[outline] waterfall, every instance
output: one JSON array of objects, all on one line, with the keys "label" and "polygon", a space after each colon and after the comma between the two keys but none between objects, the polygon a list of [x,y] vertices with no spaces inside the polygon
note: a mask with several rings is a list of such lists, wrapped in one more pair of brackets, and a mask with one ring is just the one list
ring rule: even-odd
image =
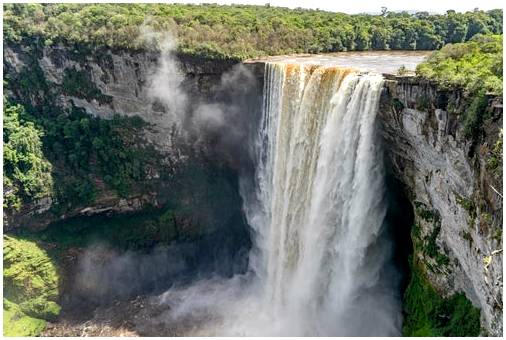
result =
[{"label": "waterfall", "polygon": [[[265,67],[263,111],[255,148],[256,164],[256,209],[246,209],[248,219],[255,232],[255,250],[251,256],[251,264],[258,277],[266,313],[276,322],[279,335],[400,335],[400,303],[393,276],[386,275],[391,246],[381,234],[386,211],[382,154],[376,135],[375,122],[383,80],[381,75],[361,74],[350,69],[300,64],[267,63]],[[246,197],[245,201],[247,206],[254,199]]]},{"label": "waterfall", "polygon": [[170,323],[181,325],[192,319],[192,329],[185,335],[300,336],[399,336],[402,322],[399,275],[392,263],[392,245],[385,231],[386,204],[382,152],[376,133],[375,123],[383,80],[381,75],[362,74],[354,70],[335,67],[273,62],[265,65],[263,111],[252,151],[255,167],[252,184],[243,179],[241,189],[246,217],[253,230],[253,244],[247,273],[225,280],[218,278],[198,282],[184,289],[171,289],[162,295],[162,302],[170,305]]}]

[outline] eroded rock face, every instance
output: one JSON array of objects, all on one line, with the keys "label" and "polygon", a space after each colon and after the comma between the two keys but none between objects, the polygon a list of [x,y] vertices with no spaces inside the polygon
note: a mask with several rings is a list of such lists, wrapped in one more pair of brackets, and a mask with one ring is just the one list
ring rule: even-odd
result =
[{"label": "eroded rock face", "polygon": [[[482,151],[491,147],[486,138],[480,146],[474,146],[464,135],[456,113],[447,112],[448,101],[457,106],[461,100],[459,92],[451,93],[439,91],[435,85],[422,82],[414,78],[401,78],[393,81],[387,81],[380,106],[379,121],[393,171],[406,187],[415,210],[415,229],[413,242],[419,242],[414,254],[424,265],[428,278],[437,290],[445,297],[462,290],[473,304],[482,309],[482,325],[492,336],[502,336],[502,193],[502,180],[486,169],[487,152]],[[501,120],[487,126],[486,135],[497,137],[502,121],[502,112],[495,118]],[[480,156],[473,154],[478,148]],[[490,103],[498,109],[498,104]]]},{"label": "eroded rock face", "polygon": [[[502,336],[502,178],[491,174],[486,165],[487,152],[492,146],[502,122],[502,113],[498,121],[486,126],[487,137],[476,147],[463,135],[457,114],[447,112],[450,99],[458,107],[461,100],[459,93],[440,92],[433,84],[423,83],[413,78],[391,78],[385,82],[379,115],[379,119],[388,155],[395,175],[405,186],[415,209],[415,223],[418,228],[418,237],[426,247],[427,239],[432,239],[437,247],[428,251],[416,251],[414,255],[424,263],[430,281],[445,297],[461,290],[477,306],[482,309],[482,324],[491,335]],[[94,86],[101,91],[102,99],[62,95],[57,99],[62,106],[76,105],[91,114],[107,119],[115,113],[128,116],[138,115],[151,124],[145,131],[146,140],[164,154],[171,165],[185,158],[185,153],[174,144],[174,122],[161,105],[150,98],[146,85],[149,77],[156,69],[158,54],[123,51],[101,50],[82,54],[68,46],[44,47],[38,61],[47,81],[61,86],[66,70],[86,71]],[[234,62],[219,62],[179,56],[178,63],[184,78],[182,86],[188,95],[190,108],[213,97],[224,73],[232,68]],[[154,193],[139,193],[127,199],[106,195],[98,199],[93,206],[79,208],[74,214],[91,214],[107,211],[118,212],[142,209],[147,204],[164,202],[164,198]],[[52,203],[49,197],[28,207],[14,218],[7,221],[6,227],[30,223],[42,227],[58,218],[48,213]],[[4,46],[4,69],[6,73],[18,73],[29,64],[30,46]],[[263,63],[251,63],[251,67],[261,90],[263,75]],[[192,194],[187,192],[188,206],[195,205],[191,200]],[[502,111],[502,102],[490,103]]]},{"label": "eroded rock face", "polygon": [[[172,187],[178,186],[178,176],[171,183],[159,176],[161,172],[172,174],[177,171],[177,167],[184,167],[193,150],[191,144],[186,143],[176,123],[183,124],[185,118],[195,106],[213,100],[222,80],[222,76],[234,66],[234,61],[212,61],[184,55],[172,55],[171,58],[183,80],[178,86],[187,98],[185,107],[180,107],[180,112],[168,112],[168,108],[151,96],[149,83],[154,74],[160,71],[160,53],[105,49],[107,48],[90,49],[86,47],[60,44],[56,46],[46,47],[34,40],[18,44],[4,44],[4,70],[9,79],[14,79],[12,89],[7,95],[22,97],[16,88],[16,79],[23,71],[35,72],[34,67],[39,67],[51,93],[56,95],[53,104],[63,108],[77,107],[85,110],[88,114],[108,119],[117,114],[124,116],[140,116],[148,125],[142,129],[143,144],[155,147],[164,168],[147,169],[146,180],[151,184],[149,189],[137,188],[127,197],[120,197],[109,190],[101,190],[93,205],[79,206],[62,214],[54,213],[52,207],[57,200],[53,197],[46,197],[38,201],[25,204],[20,211],[4,214],[4,229],[9,230],[18,227],[43,228],[53,221],[77,215],[91,215],[101,213],[122,213],[141,210],[149,206],[160,207],[169,200],[176,200],[171,193],[178,191]],[[81,81],[75,85],[86,89],[80,93],[72,93],[65,81],[69,74],[81,76],[86,82]],[[188,192],[178,196],[177,200],[192,201]],[[206,190],[206,185],[200,183],[193,190]],[[35,99],[26,97],[22,100],[31,100],[34,106],[41,105]],[[233,179],[227,178],[224,182],[233,182]],[[240,200],[236,206],[240,210]],[[90,96],[82,95],[87,91]],[[174,95],[167,92],[167,97]],[[217,181],[209,177],[210,181]]]},{"label": "eroded rock face", "polygon": [[[222,75],[231,69],[235,63],[231,61],[212,61],[184,55],[171,55],[169,60],[174,61],[178,73],[182,76],[181,90],[188,98],[186,112],[171,113],[151,95],[150,81],[153,76],[160,72],[160,54],[151,52],[139,52],[120,50],[100,49],[77,51],[74,47],[60,44],[55,46],[39,46],[36,52],[34,45],[4,45],[4,66],[7,72],[18,73],[25,67],[30,64],[29,60],[37,54],[37,61],[48,83],[61,86],[67,72],[73,73],[81,72],[89,78],[93,87],[100,92],[103,99],[65,94],[58,97],[58,104],[64,107],[76,106],[84,109],[91,115],[109,119],[115,114],[126,116],[140,116],[145,121],[151,124],[151,128],[146,130],[147,141],[158,146],[160,151],[167,153],[175,150],[173,136],[175,119],[174,114],[184,117],[193,106],[211,99],[214,95],[213,91],[220,83]],[[171,93],[166,93],[169,98]]]}]

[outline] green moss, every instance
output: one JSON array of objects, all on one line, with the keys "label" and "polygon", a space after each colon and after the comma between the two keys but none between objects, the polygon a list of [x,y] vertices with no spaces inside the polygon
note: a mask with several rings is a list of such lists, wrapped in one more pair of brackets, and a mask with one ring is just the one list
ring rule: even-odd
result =
[{"label": "green moss", "polygon": [[474,307],[464,294],[460,293],[455,294],[448,298],[441,297],[428,281],[423,271],[411,256],[410,260],[411,278],[404,296],[404,308],[406,313],[403,326],[403,335],[420,337],[431,336],[478,336],[480,331],[480,310]]},{"label": "green moss", "polygon": [[391,102],[391,106],[393,107],[395,112],[401,112],[404,108],[404,104],[397,98],[393,98]]},{"label": "green moss", "polygon": [[419,225],[415,224],[412,231],[412,239],[414,244],[414,248],[421,253],[435,260],[438,265],[438,269],[427,262],[425,267],[434,272],[438,270],[440,266],[447,266],[450,262],[449,257],[443,252],[441,252],[439,247],[436,242],[438,236],[441,230],[441,223],[439,213],[435,210],[431,210],[422,202],[415,201],[414,203],[416,215],[422,220],[432,226],[432,230],[429,234],[422,238]]},{"label": "green moss", "polygon": [[463,231],[461,235],[464,240],[468,241],[468,244],[470,248],[471,248],[473,241],[473,239],[471,235],[468,231]]},{"label": "green moss", "polygon": [[6,299],[3,299],[3,335],[12,337],[27,336],[38,336],[44,329],[47,322],[44,320],[28,316],[22,311],[18,305]]},{"label": "green moss", "polygon": [[427,235],[425,238],[426,243],[425,244],[424,253],[433,258],[436,258],[439,252],[438,249],[439,248],[436,243],[436,240],[440,232],[441,228],[440,224],[436,224],[435,226],[434,224],[434,228],[431,233],[431,234]]},{"label": "green moss", "polygon": [[476,206],[472,200],[459,195],[459,194],[455,193],[456,201],[460,206],[466,210],[470,218],[470,226],[474,225],[474,222],[477,216],[476,213]]},{"label": "green moss", "polygon": [[436,263],[440,266],[448,266],[450,262],[450,258],[446,255],[442,253],[438,253],[436,256]]},{"label": "green moss", "polygon": [[4,243],[3,247],[4,255],[3,259],[4,263],[3,275],[4,281],[4,328],[6,319],[9,324],[5,332],[11,335],[37,335],[32,333],[40,332],[44,326],[46,320],[53,320],[60,312],[60,307],[57,303],[59,290],[58,291],[59,278],[56,266],[46,251],[34,242],[16,237],[4,235]]},{"label": "green moss", "polygon": [[488,105],[488,99],[484,91],[479,91],[470,98],[470,102],[462,116],[463,126],[464,132],[466,136],[476,139],[479,133],[483,122],[486,117],[486,109]]},{"label": "green moss", "polygon": [[480,214],[480,219],[481,223],[483,223],[487,225],[491,225],[492,223],[492,216],[488,213],[484,212]]},{"label": "green moss", "polygon": [[415,213],[424,220],[428,222],[431,222],[435,220],[435,215],[433,211],[429,209],[427,209],[427,207],[424,203],[416,201],[414,202],[415,208]]},{"label": "green moss", "polygon": [[493,147],[490,158],[487,161],[487,169],[493,172],[494,175],[499,179],[502,175],[503,150],[503,131],[501,128],[498,138]]},{"label": "green moss", "polygon": [[[480,329],[480,311],[471,304],[463,294],[455,294],[448,298],[443,298],[431,285],[427,278],[425,271],[438,272],[441,266],[447,266],[451,263],[449,257],[440,251],[436,241],[441,229],[440,216],[434,212],[428,213],[426,206],[415,202],[418,217],[423,216],[426,222],[432,222],[433,231],[422,239],[420,227],[415,225],[412,229],[411,237],[413,244],[413,251],[416,257],[410,256],[409,260],[410,266],[410,281],[404,295],[404,303],[405,317],[403,327],[403,336],[478,336]],[[433,265],[430,261],[424,261],[425,255],[435,259],[437,266]]]},{"label": "green moss", "polygon": [[415,109],[422,111],[426,111],[430,109],[430,100],[428,96],[422,95],[423,96],[419,96],[416,98]]},{"label": "green moss", "polygon": [[[449,265],[450,261],[449,257],[445,253],[441,252],[439,247],[436,242],[436,240],[441,230],[441,226],[438,217],[435,221],[433,225],[434,229],[432,231],[429,235],[425,237],[425,242],[423,243],[422,252],[426,255],[434,259],[438,265],[438,270],[440,266],[445,266]],[[431,270],[434,271],[434,269],[431,265]]]},{"label": "green moss", "polygon": [[107,103],[111,103],[112,97],[103,94],[100,89],[97,88],[94,82],[93,82],[89,73],[83,70],[69,69],[65,69],[65,71],[62,83],[63,90],[66,94],[89,100],[95,99],[102,104]]},{"label": "green moss", "polygon": [[501,243],[502,239],[502,229],[501,227],[497,227],[495,230],[493,237],[493,239],[497,241],[499,243]]}]

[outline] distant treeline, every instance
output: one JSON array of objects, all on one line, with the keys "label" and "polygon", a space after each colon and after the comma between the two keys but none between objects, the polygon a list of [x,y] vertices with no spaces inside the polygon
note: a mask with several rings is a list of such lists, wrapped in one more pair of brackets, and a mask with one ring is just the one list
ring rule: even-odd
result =
[{"label": "distant treeline", "polygon": [[25,36],[39,36],[49,45],[62,41],[132,49],[147,48],[139,37],[143,23],[158,31],[171,31],[177,38],[177,51],[210,57],[242,59],[261,56],[294,53],[314,53],[359,50],[430,50],[442,48],[443,44],[465,42],[477,34],[502,34],[502,9],[461,13],[450,10],[444,15],[432,15],[426,12],[411,14],[406,12],[396,13],[383,10],[381,15],[350,15],[317,10],[280,8],[267,6],[240,6],[164,4],[4,4],[4,38],[15,42]]}]

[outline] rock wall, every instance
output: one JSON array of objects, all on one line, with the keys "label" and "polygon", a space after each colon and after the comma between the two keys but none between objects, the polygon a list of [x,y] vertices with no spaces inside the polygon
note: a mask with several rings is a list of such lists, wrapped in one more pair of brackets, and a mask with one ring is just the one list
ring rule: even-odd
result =
[{"label": "rock wall", "polygon": [[[173,137],[174,119],[157,101],[150,97],[149,78],[159,71],[158,65],[160,53],[104,49],[106,48],[90,49],[80,46],[69,46],[61,44],[49,47],[40,45],[35,52],[36,41],[31,45],[4,45],[4,68],[7,74],[21,72],[23,68],[30,64],[30,59],[35,55],[47,81],[57,86],[62,86],[66,72],[84,72],[89,78],[95,88],[99,90],[104,100],[63,93],[58,99],[58,104],[67,107],[73,105],[85,109],[89,114],[103,118],[110,118],[114,114],[129,116],[138,115],[151,125],[151,129],[145,132],[149,142],[159,146],[160,151],[170,154],[175,150]],[[231,61],[213,61],[185,55],[175,55],[174,59],[183,78],[181,89],[190,98],[188,112],[192,105],[212,99],[216,88],[220,83],[222,75],[231,69],[235,63]]]},{"label": "rock wall", "polygon": [[[500,102],[491,103],[491,110],[496,112],[494,123],[485,124],[486,137],[477,145],[472,144],[463,134],[457,113],[449,111],[449,102],[458,107],[462,101],[460,93],[440,91],[434,84],[425,83],[415,78],[391,77],[386,81],[380,107],[379,120],[389,160],[395,175],[404,185],[415,210],[416,233],[412,234],[415,242],[420,242],[422,247],[413,254],[424,264],[429,280],[442,295],[447,296],[462,290],[474,304],[482,309],[483,326],[491,335],[502,336],[502,176],[495,175],[487,169],[487,158],[502,125],[502,106]],[[85,98],[61,94],[58,99],[62,106],[74,105],[83,108],[90,114],[106,118],[115,113],[140,116],[151,125],[145,132],[147,142],[155,145],[171,164],[187,157],[184,150],[175,145],[172,120],[166,112],[149,97],[146,85],[149,76],[156,68],[158,54],[100,49],[81,53],[69,45],[53,48],[42,47],[38,57],[38,62],[47,80],[61,86],[66,69],[84,70],[102,96],[98,98]],[[183,89],[190,97],[190,107],[213,98],[224,74],[233,67],[233,62],[219,62],[178,56],[178,63],[184,75]],[[118,212],[142,209],[145,204],[157,205],[164,200],[161,185],[158,192],[137,194],[127,199],[111,196],[99,198],[93,206],[79,208],[73,214],[89,214],[106,211]],[[33,223],[45,226],[57,217],[45,214],[52,204],[48,198],[32,205],[10,220],[8,226]],[[4,70],[7,75],[18,73],[30,63],[31,47],[20,45],[4,45]],[[261,92],[263,77],[263,63],[250,63],[246,65],[253,71]],[[193,192],[188,192],[182,200],[192,205]],[[191,185],[187,180],[181,187]]]},{"label": "rock wall", "polygon": [[482,309],[482,325],[491,336],[502,336],[502,183],[502,173],[498,176],[487,169],[486,160],[502,125],[502,102],[492,100],[489,106],[494,122],[485,125],[485,137],[476,145],[464,136],[462,127],[459,121],[459,109],[449,112],[451,106],[459,108],[462,103],[461,93],[438,90],[437,86],[415,78],[401,77],[386,81],[380,106],[379,119],[388,157],[394,173],[403,183],[415,210],[415,224],[412,236],[415,247],[414,255],[424,266],[428,279],[444,297],[462,290],[473,304]]},{"label": "rock wall", "polygon": [[[216,216],[236,216],[236,212],[241,210],[241,202],[238,192],[238,169],[230,168],[223,160],[197,154],[192,145],[185,142],[176,128],[175,118],[149,94],[149,78],[158,71],[159,53],[118,50],[61,44],[49,47],[32,38],[19,44],[4,43],[4,73],[11,83],[7,90],[7,95],[31,101],[34,107],[44,105],[38,101],[49,93],[42,93],[32,98],[24,98],[19,79],[20,73],[41,71],[45,81],[49,86],[48,92],[55,96],[54,105],[65,108],[73,106],[84,109],[88,114],[107,119],[116,114],[124,116],[139,116],[148,124],[141,132],[145,144],[154,146],[159,154],[161,167],[151,169],[143,182],[150,184],[139,186],[127,197],[122,197],[111,191],[103,188],[93,204],[76,207],[62,214],[54,213],[52,208],[55,202],[55,197],[47,197],[24,205],[20,211],[4,214],[4,230],[20,227],[40,229],[55,221],[78,215],[89,215],[101,213],[126,213],[141,210],[147,207],[161,207],[166,203],[183,202],[179,205],[193,206],[182,210],[195,209],[194,216],[201,216],[200,222],[197,217],[193,223],[201,224],[204,229],[215,222]],[[223,77],[236,63],[232,61],[213,61],[185,55],[173,55],[182,78],[181,89],[189,98],[184,112],[177,112],[182,117],[188,115],[196,105],[215,100]],[[77,84],[88,89],[89,96],[71,92],[63,81],[69,72],[73,75],[77,72],[88,80],[89,84]],[[220,198],[206,203],[204,195],[212,195],[215,190]],[[186,177],[184,172],[201,173],[202,179]],[[222,200],[221,196],[227,191],[231,198]]]}]

